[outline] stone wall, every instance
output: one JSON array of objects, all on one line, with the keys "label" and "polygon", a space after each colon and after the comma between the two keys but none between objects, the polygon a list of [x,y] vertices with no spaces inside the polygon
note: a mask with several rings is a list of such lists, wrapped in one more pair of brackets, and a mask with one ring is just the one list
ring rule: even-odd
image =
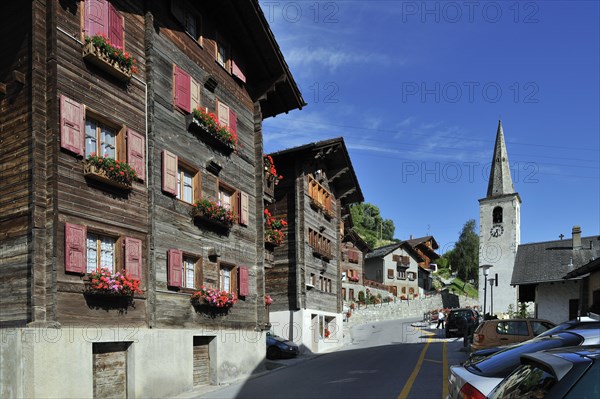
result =
[{"label": "stone wall", "polygon": [[[394,302],[363,306],[352,311],[352,315],[347,323],[348,327],[370,322],[397,319],[401,319],[419,317],[423,317],[424,313],[441,308],[442,306],[442,295],[435,295],[430,297],[413,300],[397,300]],[[463,296],[459,296],[459,303],[461,307],[469,306],[473,307],[477,305],[477,299]],[[347,311],[349,304],[344,304],[344,310]]]}]

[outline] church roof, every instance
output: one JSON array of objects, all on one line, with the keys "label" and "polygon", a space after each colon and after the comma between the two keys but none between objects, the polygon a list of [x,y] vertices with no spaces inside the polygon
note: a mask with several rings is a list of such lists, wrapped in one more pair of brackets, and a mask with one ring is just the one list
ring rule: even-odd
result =
[{"label": "church roof", "polygon": [[487,198],[502,196],[508,194],[515,194],[515,192],[511,176],[507,152],[501,120],[499,120],[494,151],[491,168],[487,192]]},{"label": "church roof", "polygon": [[565,275],[582,266],[587,264],[594,259],[600,257],[600,236],[581,237],[582,249],[573,249],[572,240],[560,240],[519,245],[515,261],[511,282],[512,285],[519,285],[534,284],[546,282],[563,281]]}]

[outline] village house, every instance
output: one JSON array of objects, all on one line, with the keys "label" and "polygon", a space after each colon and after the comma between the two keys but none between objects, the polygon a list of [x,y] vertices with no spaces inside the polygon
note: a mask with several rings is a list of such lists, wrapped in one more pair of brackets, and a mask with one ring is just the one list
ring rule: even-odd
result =
[{"label": "village house", "polygon": [[600,258],[595,258],[595,259],[584,265],[568,273],[564,278],[567,279],[580,279],[579,311],[579,315],[582,316],[592,313],[600,316]]},{"label": "village house", "polygon": [[366,254],[364,266],[364,275],[366,280],[372,281],[384,285],[393,295],[402,299],[413,299],[423,295],[418,284],[418,276],[419,264],[425,260],[414,250],[412,246],[405,241],[402,241],[377,248]]},{"label": "village house", "polygon": [[[183,0],[144,2],[137,0],[40,1],[2,4],[2,33],[11,39],[0,44],[0,101],[2,201],[0,205],[0,279],[4,282],[0,298],[2,397],[169,397],[199,385],[227,383],[247,376],[260,366],[265,356],[264,329],[267,324],[265,309],[263,218],[264,180],[261,120],[305,105],[257,0],[195,3]],[[206,306],[201,296],[193,305],[190,297],[204,286],[229,293],[224,307]],[[102,266],[111,288],[104,288],[89,275]],[[113,281],[122,270],[127,276],[122,289]],[[112,289],[126,295],[104,295]]]},{"label": "village house", "polygon": [[434,251],[440,247],[433,236],[428,236],[417,238],[413,238],[412,237],[406,241],[419,255],[423,261],[418,264],[419,267],[418,272],[418,284],[422,293],[432,290],[432,283],[431,274],[436,271],[432,265],[432,262],[441,257]]},{"label": "village house", "polygon": [[276,334],[293,340],[312,352],[319,352],[342,345],[342,340],[341,255],[343,216],[344,209],[351,204],[363,201],[363,197],[346,148],[342,138],[336,138],[289,149],[270,154],[278,172],[282,177],[275,189],[273,202],[267,208],[273,217],[287,220],[286,236],[282,243],[274,248],[270,264],[265,264],[265,276],[266,292],[274,299],[270,308],[270,320],[273,330]]},{"label": "village house", "polygon": [[352,302],[358,300],[358,292],[365,289],[363,285],[364,263],[364,255],[370,251],[368,244],[352,229],[352,219],[349,211],[344,219],[343,230],[343,234],[341,250],[342,286],[342,301]]},{"label": "village house", "polygon": [[[581,230],[579,226],[573,226],[571,240],[559,240],[536,243],[521,244],[518,249],[513,272],[511,284],[517,286],[519,302],[534,302],[534,316],[558,323],[575,318],[589,305],[588,295],[598,294],[597,276],[590,276],[589,281],[594,284],[582,291],[582,286],[587,280],[580,278],[575,271],[589,264],[600,256],[600,236],[581,237]],[[585,301],[586,307],[582,307],[582,301]],[[568,280],[564,278],[570,276]]]}]

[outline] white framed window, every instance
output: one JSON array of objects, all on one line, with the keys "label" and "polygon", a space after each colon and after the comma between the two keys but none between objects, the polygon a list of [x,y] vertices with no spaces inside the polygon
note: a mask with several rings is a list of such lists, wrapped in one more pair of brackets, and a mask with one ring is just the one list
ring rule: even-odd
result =
[{"label": "white framed window", "polygon": [[116,159],[116,143],[117,133],[116,129],[110,127],[92,118],[86,118],[85,127],[85,155],[88,156],[95,153],[101,156],[108,157]]},{"label": "white framed window", "polygon": [[182,265],[182,286],[185,288],[195,288],[195,267],[198,260],[184,255]]},{"label": "white framed window", "polygon": [[115,238],[91,233],[87,233],[86,246],[87,257],[86,272],[90,273],[94,271],[98,268],[107,268],[112,272],[115,268]]},{"label": "white framed window", "polygon": [[177,193],[176,198],[188,203],[194,203],[194,181],[195,173],[189,169],[186,168],[181,165],[178,165],[177,182]]}]

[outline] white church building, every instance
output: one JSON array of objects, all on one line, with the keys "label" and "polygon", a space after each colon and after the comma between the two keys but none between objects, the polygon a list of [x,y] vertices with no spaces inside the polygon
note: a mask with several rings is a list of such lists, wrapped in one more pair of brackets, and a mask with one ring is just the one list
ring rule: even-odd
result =
[{"label": "white church building", "polygon": [[[479,300],[482,310],[485,300],[486,305],[485,314],[491,311],[495,314],[507,313],[510,304],[517,310],[517,288],[510,285],[517,252],[520,241],[520,212],[521,200],[519,194],[515,190],[512,181],[503,130],[501,121],[499,120],[486,197],[479,200],[480,208],[479,259],[480,268],[479,275]],[[484,300],[484,288],[487,279],[494,279],[493,288],[487,283],[487,296]],[[486,280],[483,271],[488,268],[488,275]],[[491,309],[493,293],[493,309]]]}]

